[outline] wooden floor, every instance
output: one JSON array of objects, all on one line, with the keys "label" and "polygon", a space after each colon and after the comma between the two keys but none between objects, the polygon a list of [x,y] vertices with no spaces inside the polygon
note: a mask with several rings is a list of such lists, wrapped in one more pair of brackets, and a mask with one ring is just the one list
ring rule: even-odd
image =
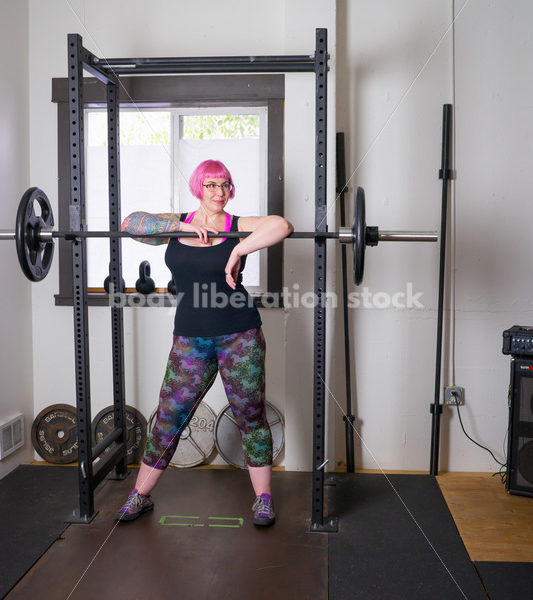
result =
[{"label": "wooden floor", "polygon": [[489,473],[445,473],[436,478],[467,550],[472,561],[533,562],[533,497],[520,496],[508,494],[498,476],[493,476]]}]

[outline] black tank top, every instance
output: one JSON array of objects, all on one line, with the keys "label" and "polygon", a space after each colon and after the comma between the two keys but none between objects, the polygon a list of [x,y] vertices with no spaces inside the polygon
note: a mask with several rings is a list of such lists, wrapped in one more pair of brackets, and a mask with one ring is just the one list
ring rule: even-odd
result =
[{"label": "black tank top", "polygon": [[[242,257],[236,289],[232,290],[226,282],[224,269],[233,249],[239,242],[239,238],[230,238],[213,246],[197,247],[183,244],[176,238],[170,238],[165,255],[165,261],[172,274],[175,283],[178,303],[174,323],[174,335],[184,336],[207,337],[236,333],[259,327],[261,323],[260,315],[251,298],[242,284],[242,274],[246,261],[246,256]],[[233,215],[230,231],[238,231],[238,217]],[[181,214],[180,221],[185,220],[186,214]]]}]

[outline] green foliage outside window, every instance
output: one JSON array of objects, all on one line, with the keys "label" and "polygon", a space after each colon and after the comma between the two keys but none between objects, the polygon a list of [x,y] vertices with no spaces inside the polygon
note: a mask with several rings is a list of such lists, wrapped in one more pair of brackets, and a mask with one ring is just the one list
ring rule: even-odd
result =
[{"label": "green foliage outside window", "polygon": [[219,139],[259,138],[259,115],[234,114],[236,115],[191,115],[182,117],[182,138],[192,140]]}]

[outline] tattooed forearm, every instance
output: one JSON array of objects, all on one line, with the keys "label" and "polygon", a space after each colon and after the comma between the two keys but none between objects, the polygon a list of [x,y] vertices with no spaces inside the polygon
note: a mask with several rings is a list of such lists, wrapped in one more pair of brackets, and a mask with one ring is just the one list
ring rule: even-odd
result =
[{"label": "tattooed forearm", "polygon": [[[179,231],[180,226],[179,215],[171,213],[165,213],[153,214],[139,211],[131,214],[126,217],[122,224],[122,230],[136,235],[143,234],[149,234]],[[139,241],[153,245],[160,245],[168,242],[168,238],[160,237],[155,238],[135,238]]]}]

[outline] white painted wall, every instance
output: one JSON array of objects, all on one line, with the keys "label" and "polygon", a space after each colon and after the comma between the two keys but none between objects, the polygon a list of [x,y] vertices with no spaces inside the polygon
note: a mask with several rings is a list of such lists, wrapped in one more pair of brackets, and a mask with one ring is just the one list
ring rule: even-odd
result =
[{"label": "white painted wall", "polygon": [[[507,418],[507,395],[509,380],[509,357],[501,355],[501,331],[515,324],[530,325],[533,321],[533,289],[531,271],[533,214],[530,197],[533,186],[533,121],[531,117],[533,88],[532,50],[533,46],[533,5],[526,0],[509,3],[476,0],[456,20],[456,83],[457,179],[455,187],[456,229],[456,381],[466,388],[468,394],[464,414],[465,425],[479,441],[501,453]],[[449,470],[473,470],[479,466],[491,470],[494,464],[484,452],[472,451],[464,440],[455,415],[450,424]],[[456,2],[458,13],[463,2]]]},{"label": "white painted wall", "polygon": [[[531,187],[530,61],[532,5],[525,0],[508,3],[480,0],[403,0],[400,4],[377,0],[225,2],[223,12],[213,0],[192,3],[161,0],[147,10],[145,3],[68,0],[29,1],[29,90],[31,182],[41,185],[57,206],[56,111],[50,100],[50,78],[65,76],[66,33],[79,31],[87,48],[102,56],[308,53],[314,49],[314,28],[328,27],[330,55],[329,174],[328,202],[334,206],[334,130],[346,132],[350,189],[362,184],[367,194],[367,222],[388,229],[438,229],[440,221],[440,153],[442,104],[455,102],[457,150],[448,271],[454,294],[448,298],[447,343],[442,384],[453,383],[466,387],[465,426],[480,441],[500,453],[507,424],[508,358],[501,355],[501,331],[514,323],[531,324],[532,313],[528,272],[530,216],[526,194]],[[382,245],[368,250],[365,282],[371,306],[351,309],[354,360],[357,365],[355,415],[364,443],[356,439],[358,468],[428,469],[436,328],[438,245]],[[285,468],[294,470],[311,468],[312,378],[312,310],[301,308],[262,311],[269,352],[267,365],[269,398],[286,416]],[[34,413],[55,402],[74,403],[72,309],[53,307],[53,295],[58,290],[57,263],[48,278],[33,289],[33,329]],[[299,230],[312,228],[314,216],[314,78],[298,74],[286,76],[285,166],[286,214]],[[126,373],[128,401],[148,415],[155,404],[170,341],[172,311],[131,309],[126,312]],[[328,329],[328,403],[330,464],[344,460],[342,310],[331,308]],[[107,309],[90,308],[93,414],[110,403],[111,379],[109,316]],[[446,409],[443,416],[441,466],[450,470],[495,470],[491,458],[464,438],[455,415]],[[285,244],[285,286],[303,292],[312,290],[313,244],[303,241]],[[373,303],[409,288],[424,306],[407,309],[376,308]],[[329,245],[329,290],[340,289],[340,251]],[[220,385],[208,400],[217,411],[225,404]],[[329,226],[337,225],[332,207]],[[46,31],[46,54],[43,50],[42,30]],[[456,10],[455,29],[449,28]]]},{"label": "white painted wall", "polygon": [[[367,195],[367,222],[388,229],[439,229],[441,184],[439,180],[442,104],[455,102],[457,178],[453,190],[447,285],[456,287],[446,303],[449,309],[442,385],[453,383],[466,387],[466,404],[462,410],[464,425],[477,441],[492,448],[500,458],[507,425],[507,390],[509,382],[509,359],[501,354],[501,331],[514,324],[532,324],[530,267],[532,214],[528,199],[533,177],[529,166],[533,157],[531,107],[531,24],[533,5],[525,0],[508,3],[485,0],[453,1],[404,0],[400,3],[372,0],[338,1],[337,36],[337,128],[347,133],[347,175],[355,173],[349,186],[363,185]],[[372,294],[401,292],[410,281],[415,292],[422,292],[423,310],[360,308],[351,311],[356,367],[356,413],[363,443],[356,436],[357,465],[366,468],[429,469],[430,421],[429,407],[434,391],[438,257],[438,245],[382,245],[368,251],[364,284]],[[494,471],[498,468],[488,454],[468,441],[460,429],[457,415],[447,408],[442,418],[441,469],[457,471]],[[344,424],[337,418],[337,461],[344,461]],[[457,20],[453,29],[454,3]]]},{"label": "white painted wall", "polygon": [[[79,31],[86,47],[99,56],[165,56],[310,54],[315,51],[315,27],[328,27],[331,49],[335,42],[335,5],[333,1],[228,1],[222,6],[213,0],[193,2],[161,0],[148,6],[139,0],[127,3],[115,1],[49,0],[45,2],[30,0],[30,61],[31,175],[48,194],[53,204],[57,208],[57,160],[56,107],[51,102],[51,78],[66,76],[66,34]],[[306,469],[311,467],[312,347],[312,310],[261,309],[267,346],[267,399],[286,414],[286,440],[285,466],[294,469]],[[34,288],[33,311],[33,355],[35,374],[34,413],[53,403],[75,404],[73,353],[72,308],[54,307],[53,296],[58,290],[57,260],[47,279]],[[305,74],[287,76],[286,93],[285,171],[286,175],[286,213],[299,229],[311,228],[314,220],[314,76]],[[155,406],[171,341],[173,311],[165,309],[126,309],[125,316],[127,401],[148,417]],[[90,325],[92,416],[111,403],[111,364],[110,317],[108,309],[91,307],[89,311]],[[285,249],[285,285],[298,282],[312,290],[312,244],[302,243]],[[334,97],[335,81],[333,69],[330,87],[330,173],[334,174]],[[219,380],[207,401],[217,413],[227,403]],[[42,30],[46,30],[46,52],[43,52]],[[335,186],[332,178],[330,185],[330,197]]]},{"label": "white painted wall", "polygon": [[[2,83],[2,92],[0,96],[0,197],[0,221],[7,228],[14,228],[17,206],[22,193],[30,185],[29,168],[28,60],[28,4],[26,0],[4,0],[0,5],[0,79]],[[0,318],[0,425],[21,412],[25,419],[25,446],[0,461],[0,478],[19,465],[30,460],[33,455],[30,438],[31,425],[34,413],[32,382],[33,359],[32,350],[32,320],[31,285],[23,275],[19,267],[14,243],[3,243],[0,255],[0,304],[2,308]]]}]

